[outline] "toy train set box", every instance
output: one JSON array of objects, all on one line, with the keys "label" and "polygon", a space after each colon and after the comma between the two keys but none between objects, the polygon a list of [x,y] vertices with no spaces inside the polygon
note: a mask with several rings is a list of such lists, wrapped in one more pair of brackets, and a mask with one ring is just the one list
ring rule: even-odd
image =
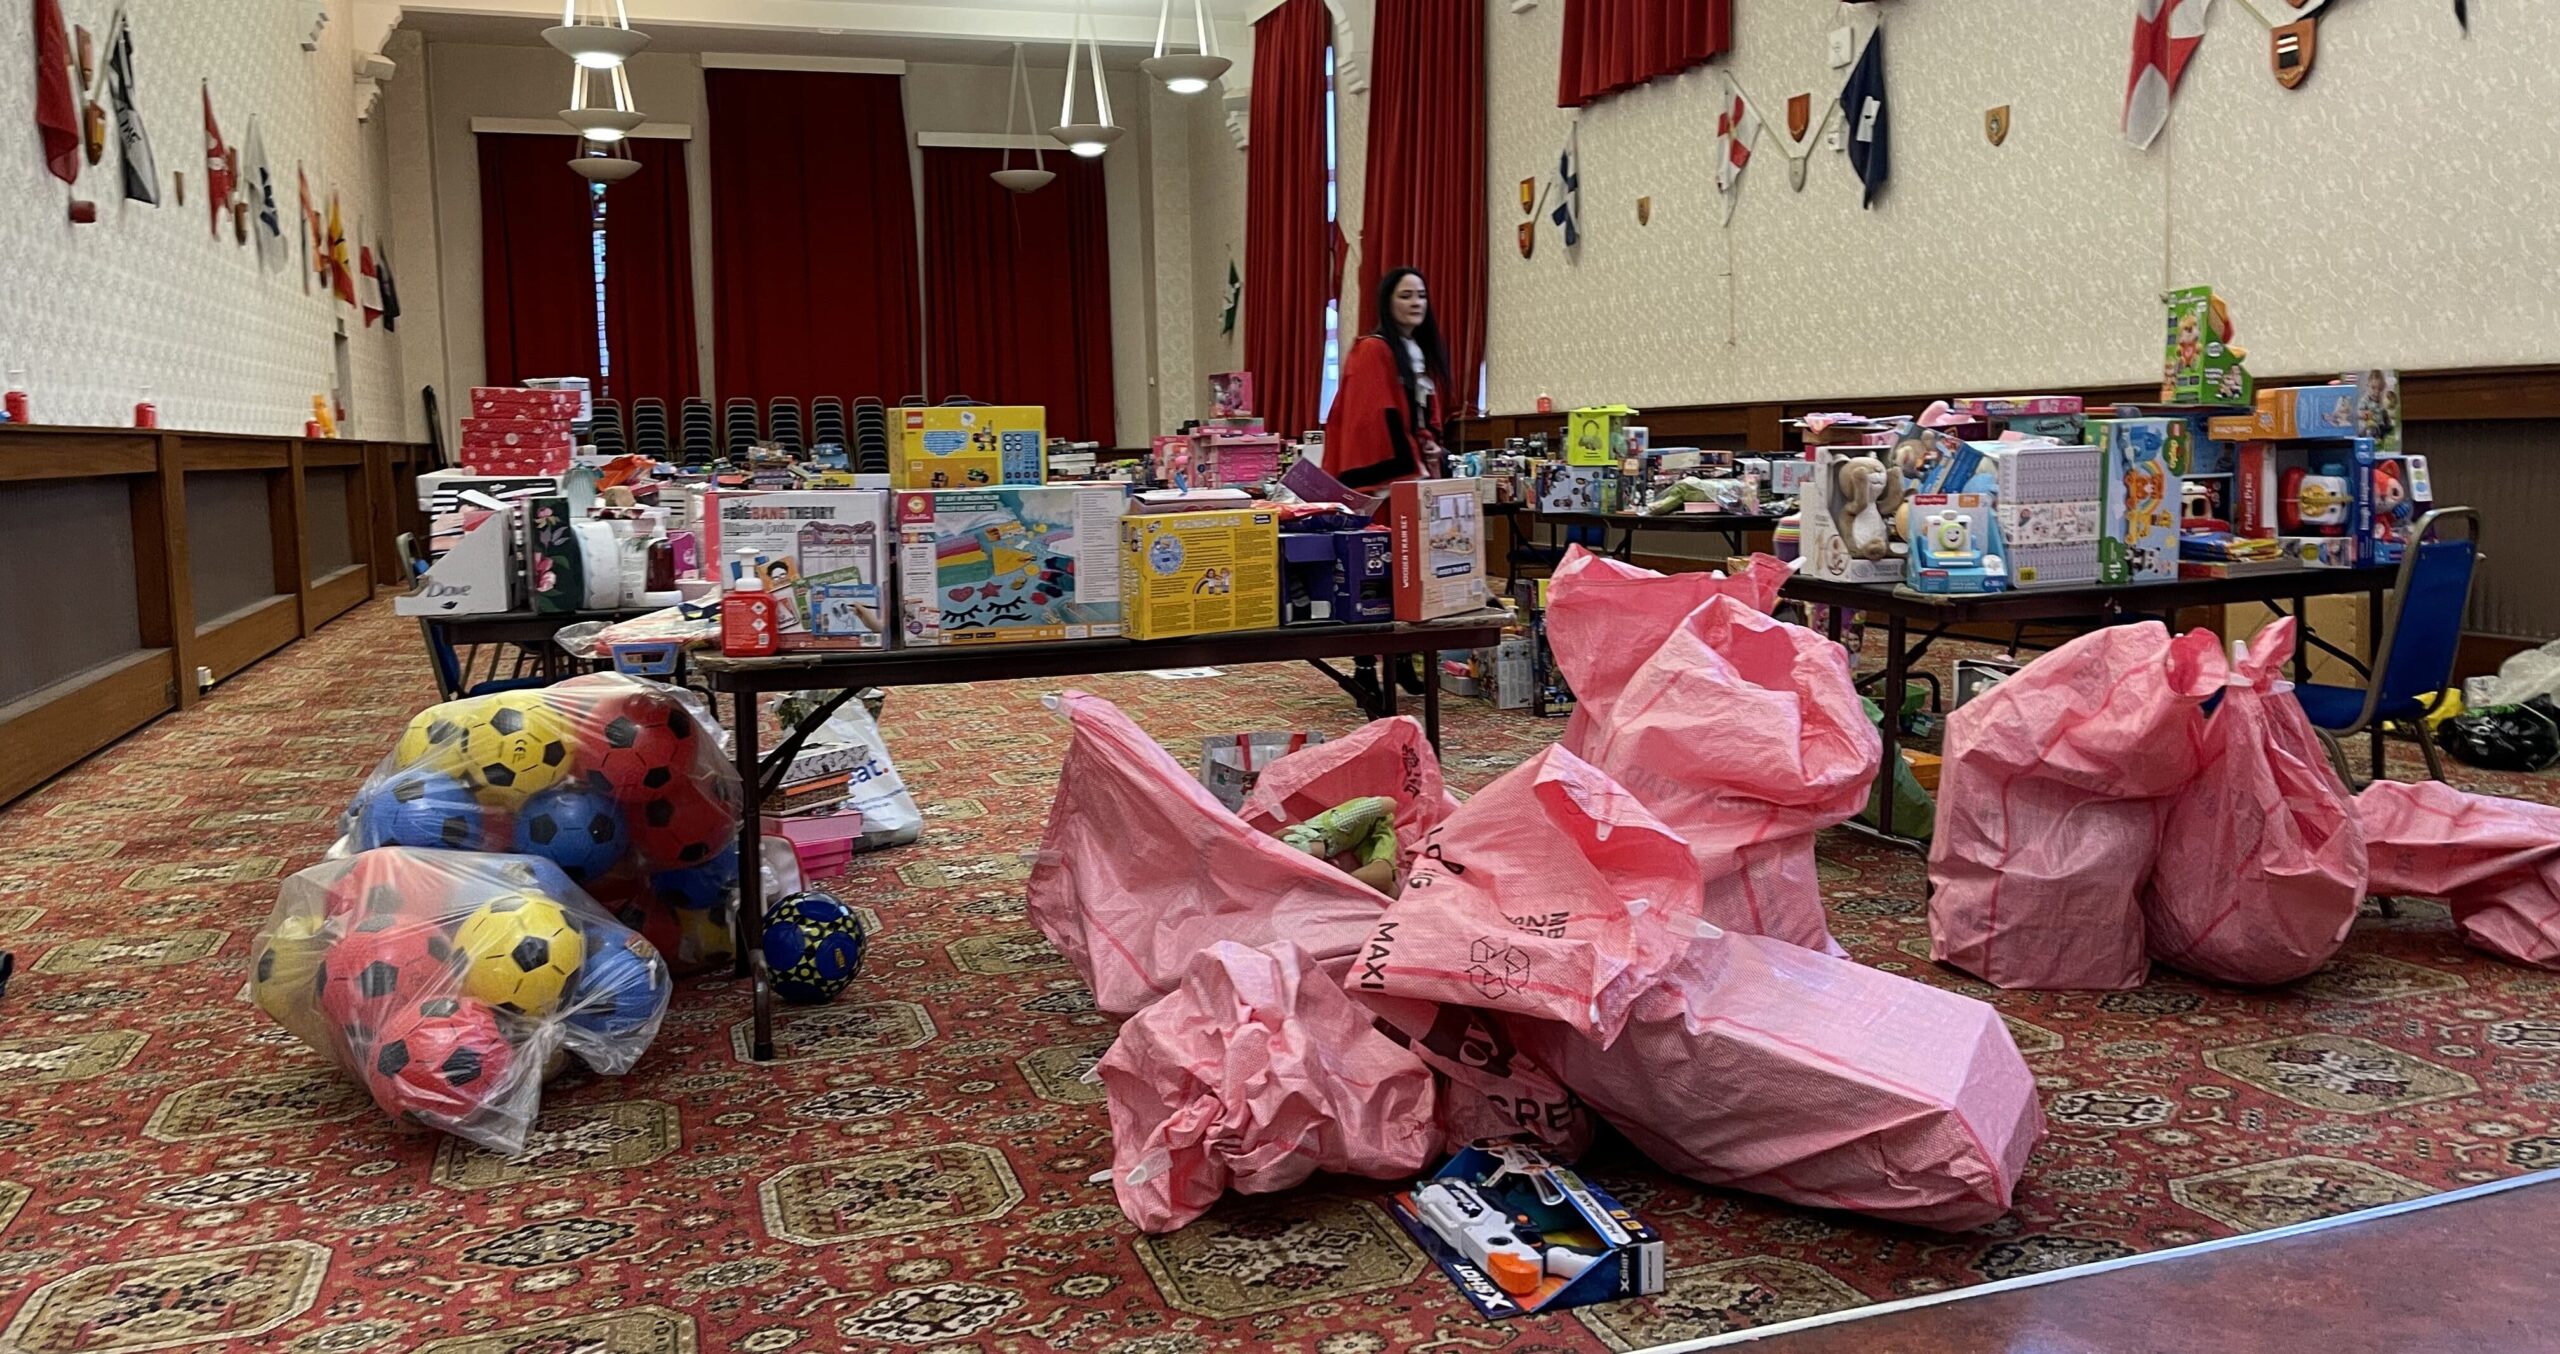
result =
[{"label": "toy train set box", "polygon": [[1125,485],[1083,485],[901,493],[895,496],[900,545],[900,642],[911,645],[975,644],[1115,637],[1121,635],[1120,524],[1128,504]]},{"label": "toy train set box", "polygon": [[807,492],[716,492],[708,497],[705,519],[714,560],[737,560],[742,550],[754,550],[753,562],[776,604],[779,646],[786,651],[885,649],[889,643],[893,536],[888,518],[889,494],[874,489]]},{"label": "toy train set box", "polygon": [[1484,1318],[1497,1319],[1660,1293],[1665,1289],[1665,1245],[1658,1231],[1575,1172],[1547,1161],[1538,1147],[1524,1138],[1481,1142],[1456,1154],[1436,1175],[1393,1197],[1390,1213]]},{"label": "toy train set box", "polygon": [[1393,600],[1395,620],[1421,622],[1478,610],[1486,606],[1483,517],[1477,482],[1471,479],[1403,481],[1390,487],[1389,519],[1393,535]]},{"label": "toy train set box", "polygon": [[1037,486],[1045,482],[1045,408],[1038,406],[953,406],[903,409],[903,434],[893,470],[894,489],[969,489],[1010,485]]},{"label": "toy train set box", "polygon": [[1121,520],[1122,550],[1119,566],[1123,624],[1126,635],[1141,640],[1270,628],[1278,623],[1280,584],[1277,514],[1269,511],[1135,513]]}]

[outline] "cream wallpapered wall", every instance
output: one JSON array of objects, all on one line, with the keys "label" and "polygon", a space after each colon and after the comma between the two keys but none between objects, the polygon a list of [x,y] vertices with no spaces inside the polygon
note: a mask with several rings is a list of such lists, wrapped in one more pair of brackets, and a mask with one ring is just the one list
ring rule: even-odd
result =
[{"label": "cream wallpapered wall", "polygon": [[[46,171],[32,118],[32,5],[0,4],[0,110],[8,110],[0,167],[0,240],[6,240],[12,296],[0,313],[0,365],[26,368],[38,422],[125,425],[147,386],[169,428],[274,435],[299,434],[311,399],[335,382],[334,335],[342,320],[352,341],[353,436],[399,440],[423,435],[423,420],[404,392],[396,340],[318,292],[306,296],[295,269],[262,274],[255,249],[208,234],[201,87],[209,79],[217,117],[228,141],[241,144],[256,113],[291,228],[296,161],[306,166],[316,195],[338,189],[352,245],[360,220],[375,237],[388,235],[380,125],[360,124],[349,39],[354,0],[334,0],[319,51],[301,50],[303,5],[196,0],[128,0],[142,115],[159,163],[162,206],[125,202],[116,148],[68,188]],[[64,17],[105,40],[112,0],[63,0]],[[70,225],[66,205],[75,194],[99,204],[96,224]],[[183,172],[187,201],[180,205],[171,179]]]},{"label": "cream wallpapered wall", "polygon": [[[1535,259],[1517,256],[1517,181],[1550,175],[1574,114],[1553,107],[1563,3],[1550,0],[1523,14],[1490,0],[1491,409],[1521,413],[1544,392],[1564,404],[1616,399],[1640,406],[2142,382],[2157,374],[2160,288],[2210,282],[2227,294],[2255,370],[2299,374],[2379,362],[2415,368],[2560,361],[2560,217],[2546,188],[2560,179],[2560,70],[2547,59],[2554,21],[2544,5],[2475,4],[2467,41],[2442,2],[2340,0],[2320,23],[2316,71],[2299,91],[2281,91],[2268,75],[2267,32],[2241,4],[2220,4],[2153,150],[2134,151],[2117,132],[2131,21],[2129,5],[2042,0],[1915,0],[1849,9],[1884,12],[1893,180],[1870,212],[1844,155],[1817,145],[1800,194],[1775,143],[1760,140],[1726,228],[1713,181],[1722,69],[1731,71],[1767,117],[1782,118],[1788,93],[1836,94],[1842,74],[1825,63],[1826,35],[1849,10],[1814,0],[1736,3],[1737,49],[1721,63],[1608,100],[1582,113],[1584,241],[1576,263],[1543,221]],[[1987,143],[1984,110],[2011,104],[2015,126],[2000,148]],[[1652,225],[1638,225],[1635,202],[1653,197]]]},{"label": "cream wallpapered wall", "polygon": [[[1151,84],[1147,92],[1148,210],[1148,274],[1152,287],[1156,424],[1143,431],[1170,430],[1205,413],[1205,378],[1198,366],[1198,335],[1204,323],[1198,298],[1191,211],[1192,107],[1194,101]],[[1135,446],[1140,429],[1122,429],[1122,442]]]},{"label": "cream wallpapered wall", "polygon": [[1193,308],[1198,317],[1193,344],[1193,367],[1198,379],[1242,368],[1244,323],[1241,312],[1233,334],[1222,333],[1221,317],[1225,301],[1229,263],[1241,271],[1245,260],[1246,152],[1234,144],[1220,107],[1205,95],[1190,100],[1186,118],[1190,133],[1190,225]]}]

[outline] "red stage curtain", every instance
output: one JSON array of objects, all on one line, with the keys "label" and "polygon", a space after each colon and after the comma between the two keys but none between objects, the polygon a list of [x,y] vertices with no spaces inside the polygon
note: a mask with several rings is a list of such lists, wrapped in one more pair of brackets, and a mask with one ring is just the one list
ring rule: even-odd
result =
[{"label": "red stage curtain", "polygon": [[[1116,446],[1106,192],[1103,162],[1054,153],[1045,160],[1058,179],[1030,195],[1012,193],[990,180],[1004,158],[1000,150],[929,148],[923,152],[929,386],[935,399],[963,395],[991,403],[1045,405],[1049,435]],[[1016,154],[1017,167],[1027,167],[1028,154]]]},{"label": "red stage curtain", "polygon": [[1248,155],[1247,232],[1244,292],[1245,363],[1256,379],[1256,397],[1269,427],[1288,436],[1319,426],[1325,303],[1338,290],[1337,231],[1326,219],[1326,53],[1331,37],[1331,17],[1323,0],[1288,0],[1255,24],[1252,124]]},{"label": "red stage curtain", "polygon": [[508,386],[533,377],[598,377],[599,332],[594,274],[592,197],[589,183],[566,167],[578,148],[574,136],[479,135],[483,228],[482,257],[487,384]]},{"label": "red stage curtain", "polygon": [[921,392],[917,235],[899,76],[716,69],[706,72],[715,264],[715,377],[722,398],[876,396],[891,402]]},{"label": "red stage curtain", "polygon": [[606,332],[612,368],[602,391],[627,406],[641,398],[660,398],[671,406],[700,393],[691,232],[685,141],[632,137],[622,153],[641,162],[640,172],[606,190]]},{"label": "red stage curtain", "polygon": [[1379,0],[1376,16],[1359,290],[1362,332],[1375,328],[1374,297],[1380,279],[1392,268],[1409,266],[1422,270],[1452,366],[1450,414],[1470,412],[1481,396],[1475,389],[1485,355],[1488,279],[1486,133],[1485,7],[1473,0]]},{"label": "red stage curtain", "polygon": [[1579,107],[1661,76],[1673,75],[1732,50],[1731,0],[1567,0],[1563,31],[1558,106]]}]

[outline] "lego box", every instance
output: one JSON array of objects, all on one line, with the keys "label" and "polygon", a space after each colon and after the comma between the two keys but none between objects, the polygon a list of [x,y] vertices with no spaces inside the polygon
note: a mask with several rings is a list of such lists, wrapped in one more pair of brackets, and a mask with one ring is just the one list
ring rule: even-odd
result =
[{"label": "lego box", "polygon": [[1389,516],[1394,538],[1394,615],[1399,622],[1419,622],[1478,610],[1486,606],[1483,517],[1475,480],[1402,481],[1390,487]]},{"label": "lego box", "polygon": [[1125,485],[1080,484],[1065,486],[899,492],[894,498],[900,541],[899,611],[902,643],[916,645],[976,644],[1115,637],[1121,634],[1120,526],[1128,502]]},{"label": "lego box", "polygon": [[754,563],[776,601],[780,647],[788,652],[880,649],[890,645],[892,538],[887,492],[872,490],[829,490],[797,492],[720,491],[707,496],[706,520],[711,556],[724,570],[744,550],[755,550]]},{"label": "lego box", "polygon": [[1012,485],[1037,486],[1045,481],[1045,408],[1037,406],[945,406],[902,409],[903,435],[893,469],[892,487],[899,489],[961,489]]},{"label": "lego box", "polygon": [[1121,519],[1120,587],[1122,624],[1125,635],[1141,640],[1270,628],[1278,623],[1279,582],[1277,513],[1267,511],[1138,513]]},{"label": "lego box", "polygon": [[2099,544],[2100,582],[2112,584],[2172,580],[2178,576],[2181,485],[2168,460],[2171,421],[2165,418],[2091,419],[2086,435],[2105,453],[2103,533]]}]

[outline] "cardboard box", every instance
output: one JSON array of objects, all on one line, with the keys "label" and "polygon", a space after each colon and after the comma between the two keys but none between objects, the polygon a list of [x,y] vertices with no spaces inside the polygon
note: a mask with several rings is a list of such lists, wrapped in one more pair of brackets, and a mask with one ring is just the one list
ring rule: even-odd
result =
[{"label": "cardboard box", "polygon": [[[1542,1147],[1524,1138],[1475,1144],[1459,1152],[1430,1179],[1392,1197],[1390,1212],[1469,1302],[1486,1319],[1500,1319],[1663,1292],[1666,1283],[1665,1244],[1658,1231],[1567,1167],[1547,1163]],[[1515,1296],[1503,1290],[1449,1233],[1471,1230],[1471,1224],[1510,1243],[1522,1233],[1581,1252],[1573,1262],[1580,1270],[1565,1278],[1556,1265],[1532,1293]],[[1452,1197],[1430,1188],[1441,1182],[1453,1182],[1465,1193]],[[1535,1180],[1505,1165],[1523,1163],[1538,1171]]]},{"label": "cardboard box", "polygon": [[1278,624],[1280,593],[1277,514],[1269,510],[1132,514],[1121,518],[1121,620],[1124,635],[1141,640],[1270,628]]},{"label": "cardboard box", "polygon": [[2104,516],[2103,454],[2098,448],[1992,444],[1989,451],[1993,461],[1997,516],[2012,586],[2019,589],[2092,584],[2099,580],[2099,544]]},{"label": "cardboard box", "polygon": [[902,644],[982,644],[1115,637],[1121,634],[1120,521],[1128,505],[1127,487],[1113,483],[1064,486],[899,492],[894,507],[900,540],[898,605]]},{"label": "cardboard box", "polygon": [[1622,404],[1574,409],[1569,416],[1565,460],[1572,466],[1603,466],[1615,469],[1628,453],[1628,423],[1637,411]]},{"label": "cardboard box", "polygon": [[1906,765],[1911,771],[1915,782],[1923,789],[1934,795],[1938,791],[1943,767],[1943,759],[1937,755],[1908,748],[1901,748],[1900,754]]},{"label": "cardboard box", "polygon": [[2397,566],[2403,561],[2417,522],[2434,506],[2426,457],[2382,453],[2366,440],[2359,442],[2353,483],[2356,505],[2360,565]]},{"label": "cardboard box", "polygon": [[1326,532],[1284,532],[1279,539],[1282,568],[1282,625],[1382,623],[1393,619],[1392,568],[1392,533],[1387,529]]},{"label": "cardboard box", "polygon": [[2111,584],[2172,580],[2178,576],[2181,489],[2178,477],[2169,467],[2168,455],[2172,421],[2166,418],[2090,419],[2087,436],[2105,455],[2103,486],[2105,513],[2100,550],[2100,581]]},{"label": "cardboard box", "polygon": [[1952,401],[1952,411],[1978,419],[2008,419],[2027,416],[2083,414],[2084,406],[2082,397],[2074,395],[2036,395],[2009,397],[1968,397]]},{"label": "cardboard box", "polygon": [[524,573],[516,565],[517,516],[524,510],[515,503],[494,512],[468,503],[458,510],[466,520],[453,545],[434,563],[412,591],[395,599],[395,615],[430,617],[505,613],[517,608]]},{"label": "cardboard box", "polygon": [[471,418],[486,420],[525,420],[571,422],[586,416],[588,406],[585,393],[579,390],[557,389],[540,390],[515,387],[477,387],[472,390],[468,412]]},{"label": "cardboard box", "polygon": [[889,647],[894,609],[894,564],[888,493],[874,490],[775,491],[723,490],[708,495],[705,514],[710,558],[724,580],[740,565],[740,550],[752,549],[778,611],[780,646],[786,651],[846,651]]},{"label": "cardboard box", "polygon": [[[2368,662],[2375,637],[2368,625],[2368,597],[2362,594],[2306,598],[2304,626],[2323,640],[2362,662]],[[2315,683],[2362,688],[2367,679],[2342,660],[2306,640],[2298,646],[2307,656],[2311,681]],[[2226,642],[2247,639],[2277,616],[2273,609],[2258,603],[2233,604],[2222,609],[2219,632]],[[2285,675],[2290,679],[2293,669],[2288,663]]]},{"label": "cardboard box", "polygon": [[1241,811],[1263,771],[1287,754],[1327,742],[1326,735],[1317,731],[1264,731],[1203,738],[1199,777],[1203,785],[1230,811]]},{"label": "cardboard box", "polygon": [[1389,523],[1394,535],[1394,614],[1397,621],[1416,622],[1480,610],[1487,605],[1483,515],[1475,480],[1403,481],[1390,487]]},{"label": "cardboard box", "polygon": [[1801,493],[1802,571],[1808,577],[1854,583],[1896,583],[1904,579],[1907,546],[1895,536],[1895,510],[1901,506],[1899,472],[1877,448],[1823,446],[1815,450],[1813,470]]},{"label": "cardboard box", "polygon": [[1255,410],[1255,380],[1252,372],[1212,373],[1209,379],[1211,415],[1218,418],[1251,416]]},{"label": "cardboard box", "polygon": [[1578,466],[1549,462],[1543,466],[1537,482],[1537,509],[1542,513],[1565,514],[1591,514],[1612,512],[1618,509],[1622,478],[1616,467]]},{"label": "cardboard box", "polygon": [[2166,315],[2163,375],[2160,396],[2162,403],[2193,404],[2251,404],[2255,392],[2252,378],[2223,336],[2223,330],[2214,313],[2213,288],[2199,285],[2162,294]]},{"label": "cardboard box", "polygon": [[960,406],[956,407],[912,407],[901,410],[903,435],[894,460],[892,485],[899,489],[960,489],[1006,485],[1036,486],[1045,482],[1045,408],[1037,406]]}]

